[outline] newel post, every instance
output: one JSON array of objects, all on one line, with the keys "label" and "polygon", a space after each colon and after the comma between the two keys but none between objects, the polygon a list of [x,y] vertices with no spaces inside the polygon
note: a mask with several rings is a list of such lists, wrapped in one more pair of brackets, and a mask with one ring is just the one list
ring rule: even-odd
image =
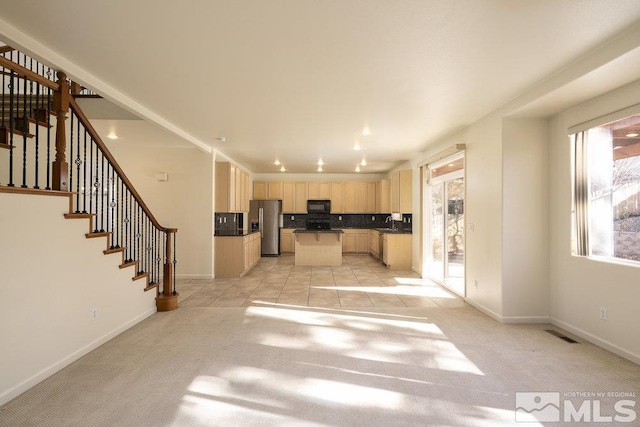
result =
[{"label": "newel post", "polygon": [[66,132],[65,123],[69,109],[70,90],[66,74],[62,72],[57,72],[59,89],[54,92],[53,103],[53,108],[56,113],[56,124],[55,159],[52,164],[52,187],[54,190],[65,191],[69,190],[68,180],[69,166],[66,160]]},{"label": "newel post", "polygon": [[163,292],[156,297],[156,305],[158,311],[170,311],[178,308],[178,294],[175,289],[175,265],[176,261],[175,250],[175,233],[177,233],[177,229],[166,229],[166,257],[163,272]]}]

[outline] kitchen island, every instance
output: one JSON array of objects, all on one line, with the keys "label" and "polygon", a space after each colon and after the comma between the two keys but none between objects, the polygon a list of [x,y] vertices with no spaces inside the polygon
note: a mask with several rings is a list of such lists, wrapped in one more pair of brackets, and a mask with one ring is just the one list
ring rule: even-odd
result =
[{"label": "kitchen island", "polygon": [[343,230],[339,229],[323,229],[319,230],[297,229],[293,231],[295,238],[295,265],[314,266],[338,266],[342,265],[342,238]]}]

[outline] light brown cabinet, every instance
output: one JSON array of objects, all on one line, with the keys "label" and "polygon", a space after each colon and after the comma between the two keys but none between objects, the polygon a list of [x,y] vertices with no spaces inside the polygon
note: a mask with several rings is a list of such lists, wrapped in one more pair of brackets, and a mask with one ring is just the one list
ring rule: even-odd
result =
[{"label": "light brown cabinet", "polygon": [[382,261],[389,269],[404,270],[410,270],[412,266],[412,234],[401,234],[385,233],[381,235],[383,240],[382,251]]},{"label": "light brown cabinet", "polygon": [[376,230],[372,229],[373,230],[369,230],[369,252],[376,260],[380,260],[381,256],[381,249],[380,232]]},{"label": "light brown cabinet", "polygon": [[254,181],[253,184],[253,199],[256,200],[263,200],[267,199],[267,183],[263,181]]},{"label": "light brown cabinet", "polygon": [[369,253],[369,230],[365,229],[359,229],[355,231],[357,235],[356,244],[357,244],[356,251],[358,253]]},{"label": "light brown cabinet", "polygon": [[281,253],[295,253],[295,237],[293,233],[294,229],[281,229],[280,242]]},{"label": "light brown cabinet", "polygon": [[357,234],[355,229],[343,229],[344,233],[342,236],[342,253],[356,253],[356,245]]},{"label": "light brown cabinet", "polygon": [[342,238],[343,244],[343,253],[369,253],[369,229],[343,229],[344,233]]},{"label": "light brown cabinet", "polygon": [[332,213],[344,213],[343,204],[344,182],[331,182],[330,186],[331,202],[331,209]]},{"label": "light brown cabinet", "polygon": [[270,200],[283,200],[283,182],[277,181],[271,181],[267,183],[267,198]]},{"label": "light brown cabinet", "polygon": [[307,182],[281,181],[255,181],[253,185],[254,199],[262,199],[283,200],[283,213],[306,213],[307,199],[331,199],[331,212],[336,214],[345,213],[372,213],[381,212],[385,213],[392,212],[390,208],[383,210],[378,210],[378,199],[383,203],[390,198],[382,195],[382,191],[390,192],[388,183],[381,189],[378,182],[354,181],[332,182],[313,181]]},{"label": "light brown cabinet", "polygon": [[366,199],[364,213],[372,213],[376,212],[376,182],[366,182]]},{"label": "light brown cabinet", "polygon": [[307,213],[308,186],[308,182],[295,182],[295,196],[294,213]]},{"label": "light brown cabinet", "polygon": [[226,162],[216,162],[215,169],[215,212],[247,212],[249,205],[249,174],[232,163]]},{"label": "light brown cabinet", "polygon": [[343,213],[355,213],[355,182],[351,181],[345,181],[343,187],[344,191],[343,196]]},{"label": "light brown cabinet", "polygon": [[329,182],[316,181],[308,182],[308,199],[331,199],[331,187]]},{"label": "light brown cabinet", "polygon": [[412,213],[412,170],[407,170],[397,171],[392,174],[391,183],[391,212]]},{"label": "light brown cabinet", "polygon": [[214,250],[215,248],[214,270],[215,276],[220,278],[229,277],[242,277],[256,265],[261,256],[261,240],[260,233],[256,232],[245,236],[218,236],[214,237]]},{"label": "light brown cabinet", "polygon": [[391,206],[390,193],[391,183],[389,179],[384,179],[375,183],[376,193],[375,211],[378,213],[391,213]]}]

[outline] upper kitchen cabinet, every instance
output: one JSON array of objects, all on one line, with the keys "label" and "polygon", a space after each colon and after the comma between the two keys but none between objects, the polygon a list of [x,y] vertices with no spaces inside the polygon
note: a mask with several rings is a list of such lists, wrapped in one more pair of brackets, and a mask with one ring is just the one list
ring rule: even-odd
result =
[{"label": "upper kitchen cabinet", "polygon": [[310,181],[312,182],[308,182],[308,199],[331,199],[331,187],[330,182]]},{"label": "upper kitchen cabinet", "polygon": [[308,182],[295,182],[295,196],[294,213],[307,213],[308,186]]},{"label": "upper kitchen cabinet", "polygon": [[343,213],[344,211],[343,199],[344,189],[344,182],[330,182],[331,206],[331,213]]},{"label": "upper kitchen cabinet", "polygon": [[307,191],[307,182],[284,181],[282,184],[283,188],[282,207],[284,213],[306,213]]},{"label": "upper kitchen cabinet", "polygon": [[215,212],[243,212],[248,211],[249,201],[249,174],[232,163],[226,162],[216,162],[215,179]]},{"label": "upper kitchen cabinet", "polygon": [[284,189],[283,182],[279,181],[254,181],[253,190],[253,199],[258,200],[283,200],[284,193]]},{"label": "upper kitchen cabinet", "polygon": [[282,209],[283,213],[290,213],[294,212],[296,199],[295,196],[295,182],[291,181],[283,182],[283,188]]},{"label": "upper kitchen cabinet", "polygon": [[391,193],[390,195],[391,181],[388,179],[384,179],[375,183],[376,198],[375,201],[375,212],[380,213],[391,213]]},{"label": "upper kitchen cabinet", "polygon": [[412,213],[412,170],[404,170],[393,172],[391,180],[391,212]]},{"label": "upper kitchen cabinet", "polygon": [[376,212],[376,182],[366,182],[366,201],[365,210],[362,212],[368,213],[372,213]]}]

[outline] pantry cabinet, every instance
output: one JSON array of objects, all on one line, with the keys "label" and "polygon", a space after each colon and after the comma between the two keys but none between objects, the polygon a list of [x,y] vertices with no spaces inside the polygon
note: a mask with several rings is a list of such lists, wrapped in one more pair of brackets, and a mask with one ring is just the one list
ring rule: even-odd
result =
[{"label": "pantry cabinet", "polygon": [[249,174],[245,171],[233,164],[228,162],[216,162],[215,167],[215,212],[247,212],[249,207]]}]

